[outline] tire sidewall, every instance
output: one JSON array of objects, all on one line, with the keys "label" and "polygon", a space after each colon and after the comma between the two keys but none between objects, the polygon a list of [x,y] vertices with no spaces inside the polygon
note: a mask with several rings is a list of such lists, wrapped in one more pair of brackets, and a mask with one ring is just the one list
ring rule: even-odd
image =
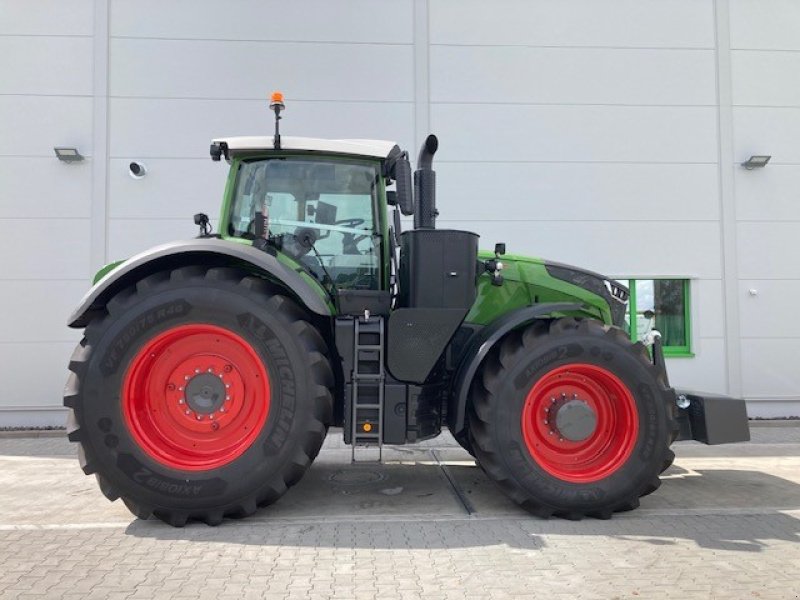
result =
[{"label": "tire sidewall", "polygon": [[[112,482],[123,494],[157,507],[184,509],[207,508],[211,504],[222,506],[257,493],[263,485],[284,486],[282,473],[305,439],[305,432],[313,426],[317,410],[309,404],[316,396],[309,387],[315,383],[309,369],[307,353],[291,330],[287,318],[266,309],[263,300],[233,284],[202,280],[202,283],[182,283],[180,287],[168,287],[140,296],[118,316],[96,331],[86,330],[92,350],[78,415],[86,434],[85,442],[97,451],[91,452],[99,464],[97,471]],[[231,462],[209,471],[189,471],[171,468],[157,461],[139,447],[126,424],[122,408],[122,387],[130,361],[150,339],[173,327],[195,323],[217,325],[233,332],[249,343],[263,362],[270,381],[269,410],[263,427],[249,448]],[[91,421],[82,417],[91,414]]]},{"label": "tire sidewall", "polygon": [[[521,359],[504,373],[500,387],[492,393],[502,400],[491,405],[491,420],[498,424],[493,429],[493,445],[501,450],[499,455],[507,474],[540,503],[578,509],[585,506],[612,505],[636,494],[657,475],[669,442],[666,411],[659,385],[641,358],[604,337],[574,333],[540,341],[533,352],[521,352]],[[585,363],[604,368],[616,375],[632,394],[638,416],[638,432],[635,444],[628,459],[613,473],[598,481],[579,483],[562,480],[544,470],[528,451],[522,429],[522,414],[529,391],[541,378],[554,369],[572,363]]]}]

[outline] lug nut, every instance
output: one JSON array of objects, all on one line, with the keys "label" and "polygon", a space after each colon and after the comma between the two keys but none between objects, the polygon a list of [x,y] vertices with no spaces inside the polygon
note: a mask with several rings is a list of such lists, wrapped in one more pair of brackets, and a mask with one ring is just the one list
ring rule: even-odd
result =
[{"label": "lug nut", "polygon": [[195,369],[195,373],[198,374],[200,373],[200,369]]},{"label": "lug nut", "polygon": [[230,395],[226,395],[226,401],[229,401],[230,399]]},{"label": "lug nut", "polygon": [[197,415],[196,418],[198,421],[202,420],[202,415]]},{"label": "lug nut", "polygon": [[219,411],[220,413],[224,413],[225,412],[225,408],[224,407],[220,407]]},{"label": "lug nut", "polygon": [[191,410],[187,409],[185,412],[186,415],[190,415],[191,414]]},{"label": "lug nut", "polygon": [[182,398],[178,400],[179,405],[180,404],[184,404],[185,402],[186,401]]},{"label": "lug nut", "polygon": [[180,391],[184,391],[184,388],[181,386],[179,386],[178,389]]},{"label": "lug nut", "polygon": [[186,375],[184,378],[187,382],[190,378],[190,376]]}]

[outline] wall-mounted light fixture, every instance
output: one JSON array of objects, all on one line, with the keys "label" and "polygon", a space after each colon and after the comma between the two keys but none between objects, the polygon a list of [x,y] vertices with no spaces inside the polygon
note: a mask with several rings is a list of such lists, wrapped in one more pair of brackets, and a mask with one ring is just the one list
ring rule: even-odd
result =
[{"label": "wall-mounted light fixture", "polygon": [[84,160],[84,156],[80,154],[77,148],[65,147],[54,147],[54,151],[59,161],[70,163],[79,162]]},{"label": "wall-mounted light fixture", "polygon": [[761,168],[765,167],[772,157],[769,155],[753,155],[740,165],[744,167],[748,170],[752,170],[757,168]]}]

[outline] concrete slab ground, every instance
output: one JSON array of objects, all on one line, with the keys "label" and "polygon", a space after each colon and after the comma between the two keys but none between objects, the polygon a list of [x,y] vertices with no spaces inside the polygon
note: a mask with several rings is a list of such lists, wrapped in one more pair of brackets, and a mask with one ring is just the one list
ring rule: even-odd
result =
[{"label": "concrete slab ground", "polygon": [[242,521],[230,521],[214,529],[198,523],[182,529],[133,518],[120,502],[110,503],[98,491],[94,478],[84,476],[77,465],[74,447],[63,437],[0,437],[0,598],[382,598],[800,598],[800,427],[756,427],[750,444],[709,447],[693,443],[676,444],[677,463],[664,474],[662,488],[642,501],[642,508],[607,521],[570,521],[534,519],[505,498],[451,439],[445,436],[418,446],[386,449],[383,465],[349,465],[350,452],[333,430],[319,457],[302,481],[277,503]]}]

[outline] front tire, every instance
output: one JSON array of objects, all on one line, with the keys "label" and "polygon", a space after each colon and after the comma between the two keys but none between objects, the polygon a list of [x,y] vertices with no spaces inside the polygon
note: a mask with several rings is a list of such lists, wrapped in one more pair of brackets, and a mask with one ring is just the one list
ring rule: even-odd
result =
[{"label": "front tire", "polygon": [[632,344],[623,332],[592,320],[561,319],[553,321],[540,321],[506,336],[487,359],[471,387],[468,416],[470,441],[479,465],[517,504],[542,517],[554,515],[576,520],[584,516],[608,518],[615,512],[635,509],[640,499],[660,486],[659,474],[672,455],[669,449],[675,427],[673,394],[659,369],[652,364],[642,344]]},{"label": "front tire", "polygon": [[178,527],[192,519],[216,525],[226,516],[239,517],[254,513],[257,507],[272,503],[298,481],[319,451],[331,420],[333,376],[324,340],[297,304],[265,281],[229,268],[186,267],[149,276],[108,302],[107,314],[90,322],[70,364],[64,402],[69,409],[68,438],[77,443],[83,472],[96,474],[101,490],[111,501],[120,498],[138,518],[153,516]]}]

